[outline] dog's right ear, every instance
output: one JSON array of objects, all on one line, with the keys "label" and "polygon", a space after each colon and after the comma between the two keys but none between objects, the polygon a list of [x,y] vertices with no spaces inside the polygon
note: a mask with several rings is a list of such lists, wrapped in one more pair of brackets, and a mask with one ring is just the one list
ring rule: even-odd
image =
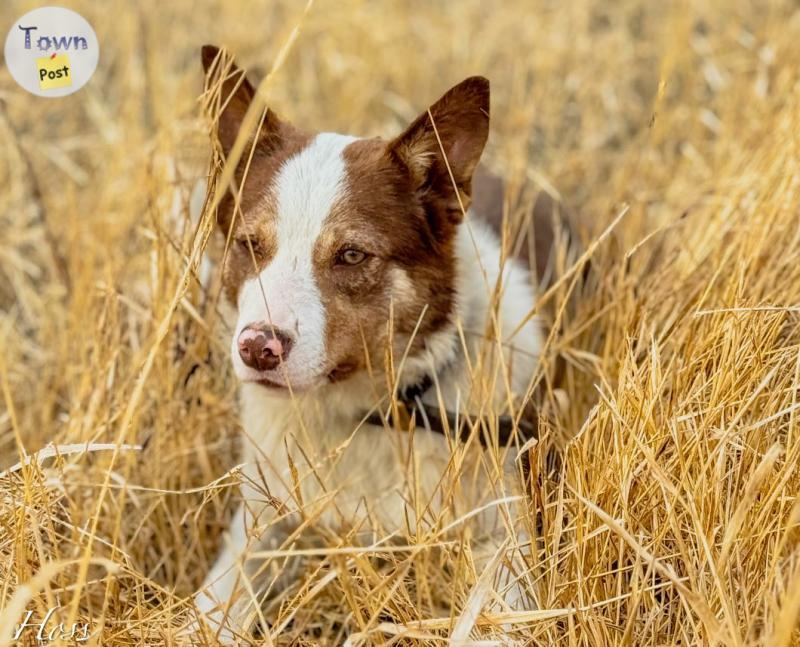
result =
[{"label": "dog's right ear", "polygon": [[[215,114],[217,126],[217,137],[226,156],[230,153],[245,115],[256,92],[243,70],[234,63],[233,58],[224,50],[212,45],[204,45],[201,50],[201,58],[205,73],[206,91],[215,91],[219,85],[219,113]],[[281,122],[271,110],[267,109],[258,138],[266,141],[273,137],[277,137]],[[212,111],[216,112],[216,108],[212,106]]]}]

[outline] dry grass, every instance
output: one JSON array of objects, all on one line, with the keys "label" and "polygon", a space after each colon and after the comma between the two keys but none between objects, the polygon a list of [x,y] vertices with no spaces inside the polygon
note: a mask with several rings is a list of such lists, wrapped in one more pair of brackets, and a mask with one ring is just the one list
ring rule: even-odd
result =
[{"label": "dry grass", "polygon": [[[545,451],[533,451],[531,588],[541,611],[509,618],[512,636],[545,645],[794,644],[800,602],[798,389],[800,385],[800,220],[797,209],[800,102],[800,15],[794,2],[534,0],[431,2],[318,1],[268,90],[271,105],[301,125],[360,134],[390,134],[452,83],[471,73],[485,73],[493,81],[493,132],[485,159],[520,191],[547,190],[578,210],[585,244],[597,239],[626,205],[630,208],[592,254],[592,272],[573,307],[562,309],[572,282],[568,278],[538,308],[555,327],[546,353],[545,382],[558,354],[568,361],[563,384],[572,406],[546,424],[544,445],[562,445],[561,472],[545,472]],[[259,74],[267,71],[303,14],[298,2],[76,2],[69,2],[93,23],[102,44],[100,67],[91,85],[71,97],[48,102],[25,94],[0,73],[0,500],[0,645],[26,607],[40,616],[60,602],[62,620],[91,619],[100,645],[174,645],[192,594],[212,560],[237,486],[235,391],[218,318],[186,267],[200,240],[183,213],[177,233],[167,220],[175,205],[185,205],[193,177],[174,178],[174,160],[202,174],[208,149],[197,99],[202,86],[198,48],[204,42],[224,43]],[[448,551],[422,543],[411,552],[386,552],[377,557],[338,552],[307,558],[300,582],[271,601],[274,639],[282,643],[337,644],[356,633],[353,644],[442,643],[476,584],[474,572],[440,568]],[[127,443],[128,448],[71,453],[31,459],[43,446],[88,443]],[[470,637],[503,643],[508,639],[490,616],[478,616]],[[39,2],[4,2],[4,25]]]}]

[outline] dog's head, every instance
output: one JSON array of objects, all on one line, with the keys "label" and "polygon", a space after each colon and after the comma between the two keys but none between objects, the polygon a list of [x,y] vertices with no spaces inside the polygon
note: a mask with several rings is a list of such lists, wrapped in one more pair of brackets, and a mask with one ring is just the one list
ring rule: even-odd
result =
[{"label": "dog's head", "polygon": [[[359,139],[331,133],[312,134],[295,128],[268,110],[261,112],[260,125],[247,140],[230,190],[219,206],[218,221],[228,240],[223,278],[227,295],[239,310],[232,343],[233,364],[239,379],[300,391],[343,380],[366,369],[383,370],[387,348],[402,349],[410,343],[412,352],[418,352],[427,336],[449,324],[453,313],[455,275],[454,236],[470,200],[472,176],[485,144],[489,126],[489,82],[474,76],[453,87],[395,139]],[[246,75],[214,47],[206,46],[201,54],[209,85],[221,91],[216,135],[225,157],[230,153],[255,92]]]}]

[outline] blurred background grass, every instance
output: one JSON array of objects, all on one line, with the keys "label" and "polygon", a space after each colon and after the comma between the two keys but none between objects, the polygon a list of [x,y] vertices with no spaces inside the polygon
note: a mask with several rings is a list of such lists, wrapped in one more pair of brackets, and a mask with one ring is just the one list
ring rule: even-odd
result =
[{"label": "blurred background grass", "polygon": [[[797,536],[800,439],[795,414],[800,369],[797,163],[800,8],[794,1],[619,1],[317,1],[269,91],[271,107],[303,127],[369,136],[393,134],[446,89],[469,74],[485,74],[492,81],[492,133],[484,161],[507,178],[512,191],[548,192],[573,210],[584,246],[599,236],[625,205],[630,209],[592,256],[592,272],[575,305],[562,312],[567,282],[541,309],[556,327],[546,356],[568,362],[563,384],[572,405],[544,431],[566,441],[559,478],[541,476],[531,492],[535,550],[530,561],[540,608],[565,610],[512,627],[514,637],[549,644],[791,644],[800,600]],[[67,566],[29,606],[42,612],[54,598],[96,623],[102,645],[169,644],[216,549],[236,480],[235,385],[228,368],[224,327],[193,281],[173,314],[168,306],[178,290],[195,231],[187,217],[190,187],[206,173],[207,143],[198,100],[202,87],[199,47],[206,42],[228,46],[255,80],[266,72],[303,14],[303,2],[125,2],[62,2],[91,21],[101,43],[100,65],[90,84],[72,96],[50,101],[26,94],[0,69],[0,519],[0,607],[47,562],[104,555],[121,566],[116,576]],[[286,642],[336,644],[358,630],[368,645],[391,639],[385,628],[448,615],[446,596],[464,597],[474,581],[450,581],[426,550],[416,558],[416,581],[402,555],[373,567],[338,564],[346,573],[309,600],[293,590],[275,604]],[[107,452],[62,457],[37,466],[1,472],[48,443],[111,442],[116,438],[145,447],[110,459]],[[0,8],[3,26],[42,3],[10,1]],[[306,581],[312,583],[338,558],[310,563]],[[506,641],[499,628],[482,624],[473,636]],[[135,393],[143,365],[156,348],[153,364]],[[157,325],[170,322],[162,343]]]}]

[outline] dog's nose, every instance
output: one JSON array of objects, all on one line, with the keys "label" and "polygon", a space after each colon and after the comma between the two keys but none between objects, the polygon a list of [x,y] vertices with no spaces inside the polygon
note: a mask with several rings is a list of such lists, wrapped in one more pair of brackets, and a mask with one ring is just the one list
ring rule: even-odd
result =
[{"label": "dog's nose", "polygon": [[292,339],[288,334],[276,328],[268,326],[247,326],[239,335],[237,341],[239,354],[245,365],[260,371],[271,370],[277,367],[281,362],[286,360],[292,345]]}]

